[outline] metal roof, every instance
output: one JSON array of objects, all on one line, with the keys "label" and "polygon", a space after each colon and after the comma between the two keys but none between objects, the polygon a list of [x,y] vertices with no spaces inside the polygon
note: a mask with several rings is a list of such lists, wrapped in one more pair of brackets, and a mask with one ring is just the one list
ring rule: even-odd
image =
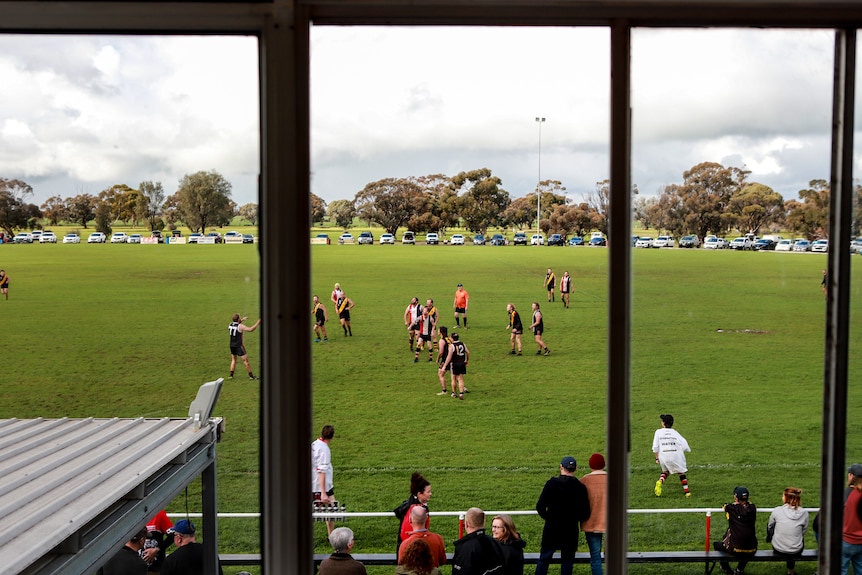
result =
[{"label": "metal roof", "polygon": [[201,424],[192,417],[185,419],[10,419],[0,420],[0,542],[0,564],[6,574],[86,573],[94,571],[189,483],[215,462],[215,444],[220,438],[223,423],[221,419],[210,419]]}]

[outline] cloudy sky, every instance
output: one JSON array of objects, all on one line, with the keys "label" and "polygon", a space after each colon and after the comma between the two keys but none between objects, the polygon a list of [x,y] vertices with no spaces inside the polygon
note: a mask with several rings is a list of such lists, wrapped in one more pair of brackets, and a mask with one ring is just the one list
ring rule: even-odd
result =
[{"label": "cloudy sky", "polygon": [[[490,168],[514,199],[534,189],[538,178],[560,180],[573,200],[580,200],[608,175],[609,93],[609,33],[606,29],[406,28],[324,27],[312,32],[312,191],[327,200],[351,198],[369,182],[388,177],[453,174],[481,167]],[[255,201],[258,162],[257,45],[255,38],[197,38],[0,36],[0,177],[24,179],[34,187],[37,204],[52,195],[94,194],[119,182],[135,187],[143,180],[161,181],[170,194],[184,174],[215,168],[232,183],[237,204]],[[790,200],[813,178],[828,179],[833,39],[831,31],[693,30],[635,30],[632,37],[633,177],[642,194],[653,195],[668,183],[680,183],[683,171],[705,160],[751,169],[750,180],[765,183]]]}]

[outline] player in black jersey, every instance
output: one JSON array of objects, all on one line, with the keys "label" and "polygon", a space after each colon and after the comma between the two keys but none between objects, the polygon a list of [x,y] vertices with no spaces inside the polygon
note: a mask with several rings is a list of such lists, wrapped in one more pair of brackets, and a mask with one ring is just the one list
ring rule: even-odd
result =
[{"label": "player in black jersey", "polygon": [[243,340],[243,333],[255,331],[262,321],[259,319],[251,326],[247,326],[242,323],[248,317],[240,317],[239,313],[233,315],[232,320],[228,327],[229,331],[229,341],[231,357],[230,370],[230,378],[233,379],[237,357],[240,357],[251,380],[257,379],[254,375],[249,363]]},{"label": "player in black jersey", "polygon": [[438,329],[439,338],[438,343],[438,376],[442,389],[437,395],[444,396],[448,394],[445,379],[445,375],[448,369],[443,367],[446,361],[448,353],[448,347],[451,343],[451,339],[448,338],[448,328],[445,326],[440,326]]},{"label": "player in black jersey", "polygon": [[315,342],[320,342],[322,337],[324,342],[328,341],[328,339],[325,324],[328,319],[328,315],[326,307],[320,300],[318,296],[314,294],[313,299],[314,306],[311,313],[314,315],[315,319],[313,330],[316,336]]}]

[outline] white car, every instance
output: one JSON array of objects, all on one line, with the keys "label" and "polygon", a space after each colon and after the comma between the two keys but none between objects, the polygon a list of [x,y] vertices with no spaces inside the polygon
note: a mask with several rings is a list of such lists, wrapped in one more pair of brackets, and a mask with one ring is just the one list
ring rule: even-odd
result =
[{"label": "white car", "polygon": [[385,233],[380,236],[379,244],[389,244],[393,245],[396,243],[394,235],[389,233]]},{"label": "white car", "polygon": [[41,230],[34,230],[30,232],[30,233],[33,243],[38,243],[40,239],[40,236],[42,232]]},{"label": "white car", "polygon": [[373,245],[373,234],[368,231],[364,231],[359,234],[358,239],[358,244],[362,245],[364,244]]},{"label": "white car", "polygon": [[355,240],[353,235],[349,233],[345,233],[341,234],[338,240],[339,245],[340,244],[353,244]]},{"label": "white car", "polygon": [[140,244],[143,237],[139,234],[132,234],[127,237],[126,243],[133,244]]},{"label": "white car", "polygon": [[829,242],[827,239],[820,239],[813,242],[811,246],[811,252],[819,252],[824,253],[828,252],[828,248]]},{"label": "white car", "polygon": [[241,243],[242,239],[242,234],[237,231],[229,231],[224,234],[223,240],[224,238],[224,243],[229,243],[229,241],[233,243]]},{"label": "white car", "polygon": [[410,231],[405,231],[400,242],[404,245],[408,244],[415,245],[415,236],[414,232]]},{"label": "white car", "polygon": [[426,245],[438,245],[439,243],[439,236],[437,233],[431,232],[426,234]]},{"label": "white car", "polygon": [[110,243],[126,243],[127,238],[127,234],[123,232],[114,232],[111,237]]},{"label": "white car", "polygon": [[106,237],[104,233],[100,232],[92,232],[88,238],[87,243],[106,243]]},{"label": "white car", "polygon": [[747,237],[738,237],[731,241],[730,246],[729,244],[730,249],[743,250],[751,250],[753,246],[752,245],[751,240]]},{"label": "white car", "polygon": [[13,243],[33,243],[33,238],[30,233],[22,232],[15,235],[13,239]]},{"label": "white car", "polygon": [[781,239],[777,244],[774,251],[783,251],[788,252],[792,251],[793,242],[788,239]]},{"label": "white car", "polygon": [[65,244],[80,244],[80,236],[75,233],[69,233],[64,236],[62,243]]},{"label": "white car", "polygon": [[463,245],[465,244],[465,240],[463,235],[461,234],[455,234],[451,237],[450,241],[450,245]]},{"label": "white car", "polygon": [[806,239],[802,238],[799,238],[794,242],[792,252],[806,252],[811,251],[812,243]]},{"label": "white car", "polygon": [[57,243],[57,238],[54,233],[50,231],[46,231],[41,234],[39,240],[40,243]]},{"label": "white car", "polygon": [[653,246],[653,238],[649,237],[639,237],[635,243],[635,247],[640,248],[649,248]]},{"label": "white car", "polygon": [[656,238],[653,242],[652,247],[657,248],[667,247],[672,248],[674,247],[674,239],[672,236],[662,235]]},{"label": "white car", "polygon": [[533,234],[531,237],[530,245],[544,245],[545,243],[545,239],[543,235],[541,234]]}]

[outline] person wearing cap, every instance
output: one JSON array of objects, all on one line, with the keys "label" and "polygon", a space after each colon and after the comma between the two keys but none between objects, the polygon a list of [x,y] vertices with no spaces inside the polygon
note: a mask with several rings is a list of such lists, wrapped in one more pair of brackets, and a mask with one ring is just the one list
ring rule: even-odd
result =
[{"label": "person wearing cap", "polygon": [[[161,575],[204,575],[204,546],[196,541],[196,530],[194,524],[189,520],[183,519],[176,522],[171,531],[177,549],[165,558],[161,571]],[[222,568],[218,563],[218,574],[222,575]]]},{"label": "person wearing cap", "polygon": [[469,293],[463,288],[463,284],[458,283],[454,299],[454,306],[455,312],[454,316],[456,320],[456,325],[460,327],[462,317],[465,330],[467,327],[467,313],[469,302]]},{"label": "person wearing cap", "polygon": [[842,536],[842,552],[841,575],[847,575],[850,565],[852,562],[854,574],[862,575],[862,464],[852,464],[848,470],[848,486],[845,491]]},{"label": "person wearing cap", "polygon": [[743,486],[738,486],[733,490],[734,502],[723,505],[728,522],[728,527],[722,540],[713,542],[714,550],[727,552],[736,556],[739,560],[736,570],[732,570],[728,561],[720,561],[720,566],[723,573],[727,575],[744,575],[744,570],[750,558],[757,551],[756,522],[756,506],[749,501],[750,494],[747,488]]},{"label": "person wearing cap", "polygon": [[685,452],[690,452],[689,445],[683,436],[673,429],[674,419],[671,414],[660,414],[661,428],[655,431],[652,447],[656,463],[661,466],[661,473],[659,479],[655,482],[654,492],[656,496],[661,496],[663,484],[669,475],[678,474],[686,498],[691,496],[687,478],[687,465]]},{"label": "person wearing cap", "polygon": [[536,505],[536,510],[545,522],[543,529],[539,556],[534,575],[546,575],[555,550],[561,550],[561,575],[571,575],[578,543],[578,523],[587,520],[591,515],[591,508],[587,489],[575,476],[577,465],[576,460],[569,455],[561,459],[559,476],[550,478],[545,484]]},{"label": "person wearing cap", "polygon": [[147,538],[147,530],[144,528],[134,535],[99,571],[99,575],[146,575],[147,571],[147,563],[140,557],[140,552],[144,545]]},{"label": "person wearing cap", "polygon": [[593,453],[589,459],[590,473],[581,478],[581,481],[586,488],[589,499],[591,512],[589,518],[581,523],[581,529],[584,533],[590,554],[590,565],[592,575],[602,575],[603,571],[601,553],[603,536],[606,531],[607,472],[604,470],[606,465],[603,455],[599,453]]},{"label": "person wearing cap", "polygon": [[366,570],[365,565],[351,556],[350,552],[354,546],[354,532],[349,528],[343,526],[333,530],[329,535],[329,539],[334,551],[331,556],[321,562],[319,569],[319,575],[366,575]]},{"label": "person wearing cap", "polygon": [[550,267],[548,269],[544,283],[547,290],[547,301],[550,302],[555,301],[554,295],[554,291],[556,279],[555,275]]}]

